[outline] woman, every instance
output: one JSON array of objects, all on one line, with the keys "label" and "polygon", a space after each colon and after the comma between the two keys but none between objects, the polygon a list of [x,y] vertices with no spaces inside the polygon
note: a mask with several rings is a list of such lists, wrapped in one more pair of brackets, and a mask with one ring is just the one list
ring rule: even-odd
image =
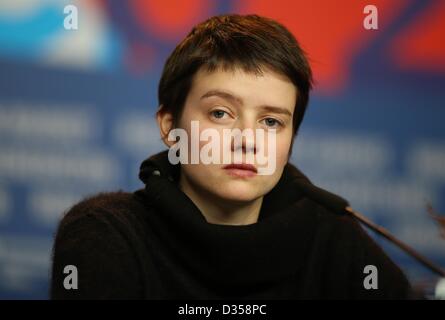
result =
[{"label": "woman", "polygon": [[[51,292],[53,298],[84,298],[193,299],[238,298],[242,299],[385,298],[407,298],[410,290],[409,283],[401,271],[369,237],[352,217],[335,213],[327,207],[308,198],[297,185],[310,182],[300,171],[288,162],[295,137],[305,112],[312,83],[312,74],[307,58],[292,34],[282,25],[270,19],[253,15],[225,15],[213,17],[196,26],[176,48],[166,62],[159,86],[159,108],[157,118],[162,139],[170,149],[153,156],[142,163],[139,176],[146,187],[133,193],[119,192],[98,194],[75,205],[62,220],[55,240]],[[274,133],[269,140],[230,137],[229,141],[220,142],[211,154],[241,155],[242,163],[203,162],[203,150],[210,139],[202,139],[204,130],[214,130],[215,136],[224,137],[224,130],[257,130]],[[258,155],[264,150],[269,160],[273,160],[274,168],[270,174],[259,174],[261,167],[258,162],[247,162],[247,155]],[[67,287],[66,265],[74,266],[78,272],[76,288]],[[369,285],[365,270],[370,266],[379,272],[376,282]],[[200,161],[191,164],[191,158],[198,153]],[[177,149],[177,142],[185,142],[185,148]],[[179,128],[185,135],[171,134]],[[176,164],[175,156],[183,160]],[[199,134],[193,138],[194,129]]]}]

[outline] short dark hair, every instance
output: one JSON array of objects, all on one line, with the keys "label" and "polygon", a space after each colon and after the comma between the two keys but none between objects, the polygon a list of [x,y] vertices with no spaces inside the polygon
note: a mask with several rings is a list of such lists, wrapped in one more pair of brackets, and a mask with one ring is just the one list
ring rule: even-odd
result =
[{"label": "short dark hair", "polygon": [[309,92],[312,87],[312,72],[306,56],[295,38],[286,27],[274,20],[256,15],[249,15],[227,14],[212,17],[194,27],[190,33],[178,44],[165,63],[158,90],[159,105],[162,105],[162,112],[170,112],[176,122],[181,116],[184,105],[192,84],[194,75],[202,66],[211,72],[218,68],[229,70],[239,67],[246,72],[261,75],[263,71],[262,67],[267,67],[276,72],[286,76],[293,82],[297,89],[297,99],[293,119],[293,133],[296,134],[304,116],[309,99]]}]

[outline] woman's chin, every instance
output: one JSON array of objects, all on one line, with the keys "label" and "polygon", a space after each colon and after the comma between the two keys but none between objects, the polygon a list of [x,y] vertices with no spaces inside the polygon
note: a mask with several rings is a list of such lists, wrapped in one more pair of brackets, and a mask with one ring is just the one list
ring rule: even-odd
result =
[{"label": "woman's chin", "polygon": [[244,202],[249,202],[255,200],[262,195],[260,195],[260,194],[251,188],[247,188],[242,187],[238,188],[233,188],[222,190],[219,193],[219,197],[227,201]]}]

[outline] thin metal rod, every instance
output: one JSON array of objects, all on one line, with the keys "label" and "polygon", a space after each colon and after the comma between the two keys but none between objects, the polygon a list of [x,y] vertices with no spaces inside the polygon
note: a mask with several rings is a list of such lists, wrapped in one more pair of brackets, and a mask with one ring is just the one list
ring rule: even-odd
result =
[{"label": "thin metal rod", "polygon": [[445,271],[424,257],[412,248],[403,242],[396,238],[391,234],[384,228],[377,225],[361,214],[359,212],[355,211],[350,207],[345,207],[346,211],[348,212],[357,219],[364,224],[399,247],[413,257],[418,261],[431,270],[442,277],[445,277]]}]

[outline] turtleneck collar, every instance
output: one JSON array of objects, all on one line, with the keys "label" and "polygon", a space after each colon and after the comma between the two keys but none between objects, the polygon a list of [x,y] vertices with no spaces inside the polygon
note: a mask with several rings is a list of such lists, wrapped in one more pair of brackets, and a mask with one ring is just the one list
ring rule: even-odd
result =
[{"label": "turtleneck collar", "polygon": [[[294,185],[296,181],[301,180],[307,183],[310,183],[309,179],[298,169],[289,162],[284,168],[282,176],[277,184],[264,198],[259,218],[259,221],[272,214],[295,202],[303,196],[302,192],[296,187]],[[180,171],[180,165],[172,165],[168,159],[168,150],[165,150],[154,155],[143,161],[140,167],[139,178],[146,186],[152,176],[164,178],[169,181],[177,187]]]},{"label": "turtleneck collar", "polygon": [[141,165],[139,177],[145,183],[144,196],[146,202],[154,208],[153,213],[146,216],[169,256],[185,268],[185,272],[209,287],[219,291],[230,290],[235,286],[246,292],[254,287],[270,284],[294,276],[305,254],[316,228],[316,217],[313,211],[314,204],[303,196],[292,184],[298,179],[309,180],[292,164],[287,164],[278,183],[264,198],[258,221],[253,224],[239,226],[211,224],[206,221],[203,215],[190,199],[181,191],[177,184],[180,166],[169,164],[168,150],[159,153],[145,160]]}]

